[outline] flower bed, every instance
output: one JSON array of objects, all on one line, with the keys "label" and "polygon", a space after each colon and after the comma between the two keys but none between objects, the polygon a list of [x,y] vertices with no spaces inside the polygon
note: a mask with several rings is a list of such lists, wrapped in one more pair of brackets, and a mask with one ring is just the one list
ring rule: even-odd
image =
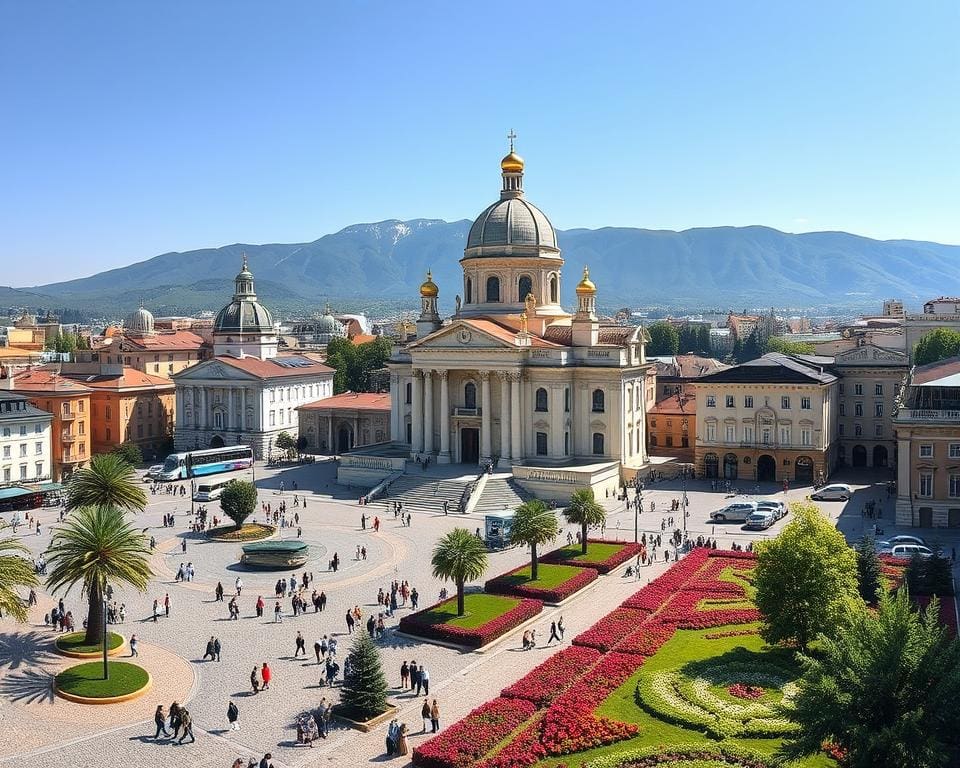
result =
[{"label": "flower bed", "polygon": [[764,757],[758,753],[731,745],[679,746],[664,746],[607,755],[590,762],[589,768],[658,768],[662,766],[673,766],[677,768],[773,768],[777,763],[771,758]]},{"label": "flower bed", "polygon": [[688,554],[679,562],[651,582],[645,587],[622,603],[620,607],[640,610],[653,611],[659,610],[686,582],[690,580],[707,561],[711,550],[703,548],[696,548]]},{"label": "flower bed", "polygon": [[586,556],[581,555],[579,545],[572,545],[560,548],[547,553],[540,558],[540,562],[573,565],[587,568],[591,568],[602,574],[606,574],[639,554],[641,545],[631,542],[618,542],[601,539],[588,539],[588,551],[590,544],[609,545],[619,547],[604,559],[590,559],[589,550]]},{"label": "flower bed", "polygon": [[615,647],[619,653],[637,654],[648,657],[653,655],[659,650],[661,646],[671,638],[677,628],[674,624],[660,620],[659,617],[651,617],[645,621],[637,631],[627,637]]},{"label": "flower bed", "polygon": [[[422,637],[472,648],[476,648],[484,646],[540,613],[543,604],[539,600],[502,598],[498,599],[512,601],[513,605],[503,612],[476,626],[466,627],[435,620],[436,613],[451,604],[456,605],[456,596],[418,612],[404,616],[398,624],[398,629],[402,632]],[[498,597],[481,595],[477,597]],[[471,594],[468,598],[475,597]]]},{"label": "flower bed", "polygon": [[708,633],[704,635],[705,638],[713,640],[731,637],[755,635],[759,634],[758,629],[745,629],[743,630],[735,630],[713,633]]},{"label": "flower bed", "polygon": [[493,594],[509,595],[517,597],[536,599],[549,603],[560,603],[598,578],[598,572],[595,568],[565,566],[543,563],[540,568],[567,568],[573,573],[570,577],[553,587],[549,588],[533,586],[524,582],[522,577],[526,574],[529,579],[530,565],[521,566],[486,582],[484,588],[486,592]]},{"label": "flower bed", "polygon": [[637,631],[647,618],[648,614],[644,612],[628,608],[618,608],[600,620],[590,628],[579,635],[573,641],[574,645],[591,647],[603,652],[607,652],[615,647]]},{"label": "flower bed", "polygon": [[571,646],[552,656],[515,683],[502,691],[501,696],[508,698],[522,698],[528,700],[541,707],[549,703],[589,671],[601,656],[599,651],[590,647]]},{"label": "flower bed", "polygon": [[683,591],[675,596],[660,615],[668,616],[674,622],[678,628],[687,629],[705,629],[728,625],[753,623],[760,620],[760,612],[754,608],[720,608],[708,610],[698,610],[699,603],[708,596],[700,592],[690,591]]}]

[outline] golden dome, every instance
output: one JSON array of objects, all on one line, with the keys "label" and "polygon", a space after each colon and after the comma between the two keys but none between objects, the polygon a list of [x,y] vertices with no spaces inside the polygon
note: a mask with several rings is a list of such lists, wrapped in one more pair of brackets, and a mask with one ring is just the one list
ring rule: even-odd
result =
[{"label": "golden dome", "polygon": [[524,168],[524,160],[511,149],[510,153],[505,156],[501,162],[501,168],[503,172],[514,173],[522,172]]},{"label": "golden dome", "polygon": [[589,295],[596,294],[597,288],[595,284],[589,279],[589,269],[585,265],[582,279],[575,288],[577,295]]},{"label": "golden dome", "polygon": [[427,278],[425,282],[420,285],[420,296],[426,298],[436,298],[438,295],[438,287],[432,280],[432,275],[429,269],[427,273]]}]

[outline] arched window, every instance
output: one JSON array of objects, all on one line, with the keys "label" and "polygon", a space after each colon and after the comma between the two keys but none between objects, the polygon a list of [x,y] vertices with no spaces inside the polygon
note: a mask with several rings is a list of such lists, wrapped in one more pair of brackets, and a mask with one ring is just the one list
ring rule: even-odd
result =
[{"label": "arched window", "polygon": [[476,385],[472,382],[467,382],[464,388],[464,406],[467,408],[476,408]]},{"label": "arched window", "polygon": [[407,382],[405,386],[405,404],[412,404],[412,382]]},{"label": "arched window", "polygon": [[548,397],[546,389],[541,387],[536,390],[535,397],[535,411],[540,412],[548,412]]},{"label": "arched window", "polygon": [[558,296],[559,292],[558,287],[558,278],[556,274],[550,275],[549,287],[550,285],[550,302],[554,304],[558,303]]},{"label": "arched window", "polygon": [[592,439],[593,447],[593,455],[604,455],[604,437],[603,433],[595,432]]},{"label": "arched window", "polygon": [[519,278],[518,285],[518,294],[520,302],[524,302],[527,296],[532,293],[532,279],[528,276],[523,276]]},{"label": "arched window", "polygon": [[595,389],[592,394],[592,411],[596,413],[601,413],[605,411],[605,395],[603,389]]},{"label": "arched window", "polygon": [[486,285],[486,302],[500,302],[500,281],[498,277],[494,276],[490,276],[487,280]]},{"label": "arched window", "polygon": [[465,297],[465,303],[469,304],[473,303],[472,279],[468,277],[466,280]]}]

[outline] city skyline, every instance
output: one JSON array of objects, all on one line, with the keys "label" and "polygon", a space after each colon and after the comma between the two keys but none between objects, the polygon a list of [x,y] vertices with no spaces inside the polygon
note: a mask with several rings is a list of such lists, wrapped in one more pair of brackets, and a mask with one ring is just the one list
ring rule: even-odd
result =
[{"label": "city skyline", "polygon": [[499,190],[498,163],[512,128],[527,165],[526,190],[560,229],[623,226],[663,229],[760,224],[791,232],[843,230],[871,237],[960,243],[956,221],[960,108],[945,96],[957,89],[960,62],[951,38],[960,10],[930,2],[907,8],[892,3],[810,4],[801,11],[750,4],[725,9],[698,2],[679,8],[611,4],[593,17],[568,4],[488,5],[484,10],[425,3],[412,8],[288,5],[281,14],[249,3],[166,6],[162,12],[113,4],[72,8],[4,7],[0,93],[14,118],[0,126],[0,156],[8,176],[8,200],[0,216],[6,236],[0,247],[9,286],[28,286],[88,275],[165,253],[231,243],[306,242],[356,223],[398,218],[471,219]]}]

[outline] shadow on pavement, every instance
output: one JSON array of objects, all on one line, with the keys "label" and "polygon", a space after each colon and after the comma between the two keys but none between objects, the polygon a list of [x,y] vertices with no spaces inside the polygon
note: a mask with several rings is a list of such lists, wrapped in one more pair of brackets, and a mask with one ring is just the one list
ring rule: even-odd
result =
[{"label": "shadow on pavement", "polygon": [[55,697],[53,687],[53,677],[50,673],[37,669],[28,669],[17,673],[9,674],[0,679],[0,696],[14,702],[27,703],[36,703],[45,701],[52,703]]},{"label": "shadow on pavement", "polygon": [[0,633],[0,667],[5,667],[10,670],[15,670],[23,666],[29,667],[40,665],[57,656],[49,647],[57,635],[53,633],[45,633],[37,631],[30,631],[25,633]]}]

